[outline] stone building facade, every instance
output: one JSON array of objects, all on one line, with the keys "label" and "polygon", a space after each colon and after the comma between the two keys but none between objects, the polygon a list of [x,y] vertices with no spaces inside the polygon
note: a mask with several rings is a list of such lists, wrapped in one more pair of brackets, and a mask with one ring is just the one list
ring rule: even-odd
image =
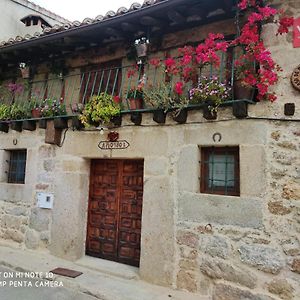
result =
[{"label": "stone building facade", "polygon": [[[68,131],[62,147],[44,143],[44,129],[28,132],[0,133],[0,241],[2,245],[48,251],[54,255],[75,261],[85,255],[85,247],[88,213],[90,170],[91,164],[95,159],[114,160],[142,159],[144,168],[140,266],[139,273],[141,278],[150,282],[205,295],[211,295],[213,299],[260,299],[300,299],[300,151],[300,110],[298,105],[300,94],[290,85],[290,75],[299,62],[299,50],[292,46],[291,33],[286,36],[274,36],[276,25],[268,24],[263,27],[262,35],[275,60],[283,67],[279,81],[274,89],[279,99],[274,103],[262,102],[248,106],[248,118],[236,119],[232,114],[231,106],[219,108],[217,121],[207,121],[197,110],[189,112],[187,124],[176,124],[168,114],[165,126],[153,122],[151,113],[143,113],[142,126],[134,126],[130,120],[130,115],[123,116],[122,126],[116,129],[121,139],[129,142],[130,147],[120,150],[100,150],[98,144],[103,137],[96,131]],[[238,147],[240,167],[240,196],[233,196],[200,193],[202,148],[209,147],[229,147]],[[217,32],[221,26],[228,34],[233,32],[232,21],[220,21],[177,33],[165,34],[161,50],[182,45],[182,41],[201,41],[208,32]],[[7,184],[7,166],[8,152],[12,149],[27,149],[25,184]],[[53,193],[54,197],[53,210],[38,208],[36,195],[41,192]],[[298,1],[285,1],[284,5],[295,18],[300,15],[300,7]],[[104,56],[92,56],[93,61],[110,60],[125,56],[120,49]],[[79,55],[69,59],[74,72],[85,64],[84,55]],[[296,110],[293,116],[284,116],[284,103],[296,102]],[[123,64],[128,63],[123,57]]]}]

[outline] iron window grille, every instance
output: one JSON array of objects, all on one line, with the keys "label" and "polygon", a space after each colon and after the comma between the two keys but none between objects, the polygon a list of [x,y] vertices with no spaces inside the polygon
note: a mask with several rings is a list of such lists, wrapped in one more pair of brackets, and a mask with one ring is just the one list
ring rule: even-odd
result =
[{"label": "iron window grille", "polygon": [[240,196],[240,182],[239,159],[239,147],[202,147],[201,150],[201,178],[200,189],[201,193],[216,194],[227,195]]},{"label": "iron window grille", "polygon": [[8,174],[8,183],[24,184],[25,182],[25,175],[26,163],[27,151],[25,150],[10,150],[10,156]]}]

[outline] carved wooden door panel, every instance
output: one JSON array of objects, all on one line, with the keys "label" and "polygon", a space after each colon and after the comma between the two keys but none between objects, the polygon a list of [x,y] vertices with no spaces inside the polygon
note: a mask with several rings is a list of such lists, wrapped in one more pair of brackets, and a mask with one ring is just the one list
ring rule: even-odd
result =
[{"label": "carved wooden door panel", "polygon": [[90,184],[90,194],[88,216],[86,254],[138,266],[140,254],[141,221],[142,209],[143,187],[143,160],[96,160],[92,162]]}]

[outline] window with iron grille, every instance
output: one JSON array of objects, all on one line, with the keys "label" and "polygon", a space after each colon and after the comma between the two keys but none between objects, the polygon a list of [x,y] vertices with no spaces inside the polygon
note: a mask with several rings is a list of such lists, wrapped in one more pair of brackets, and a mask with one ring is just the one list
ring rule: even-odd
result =
[{"label": "window with iron grille", "polygon": [[24,184],[25,182],[25,175],[26,163],[27,151],[25,150],[11,150],[9,151],[10,155],[9,160],[8,179],[8,183],[13,183]]},{"label": "window with iron grille", "polygon": [[202,147],[201,150],[201,186],[200,191],[203,193],[216,194],[227,195],[240,196],[239,161],[239,147]]}]

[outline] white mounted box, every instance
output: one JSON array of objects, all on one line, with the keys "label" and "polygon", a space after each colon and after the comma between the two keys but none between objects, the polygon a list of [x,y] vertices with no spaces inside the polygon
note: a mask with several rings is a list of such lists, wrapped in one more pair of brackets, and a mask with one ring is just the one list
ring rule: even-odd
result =
[{"label": "white mounted box", "polygon": [[53,207],[54,195],[50,193],[46,193],[40,192],[41,193],[37,193],[37,206],[40,208],[52,209]]}]

